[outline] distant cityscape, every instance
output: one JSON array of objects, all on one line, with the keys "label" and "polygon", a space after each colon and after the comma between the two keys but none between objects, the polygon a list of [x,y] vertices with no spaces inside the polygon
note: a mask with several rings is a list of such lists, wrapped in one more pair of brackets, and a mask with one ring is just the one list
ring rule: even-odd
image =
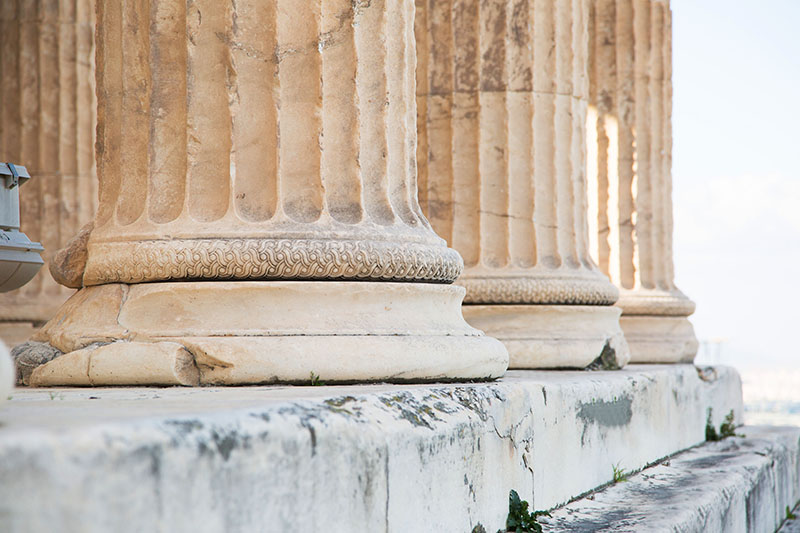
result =
[{"label": "distant cityscape", "polygon": [[741,375],[745,408],[745,424],[750,425],[787,425],[800,426],[800,369],[776,366],[772,363],[759,366],[758,361],[749,361],[746,365],[726,354],[726,339],[720,338],[701,339],[695,364],[699,366],[710,365],[728,365],[737,367]]}]

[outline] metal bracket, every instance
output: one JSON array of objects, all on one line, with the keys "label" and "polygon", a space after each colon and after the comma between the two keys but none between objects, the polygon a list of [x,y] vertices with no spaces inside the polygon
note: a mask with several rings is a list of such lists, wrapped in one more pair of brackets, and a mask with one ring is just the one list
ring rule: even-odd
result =
[{"label": "metal bracket", "polygon": [[25,166],[20,165],[16,165],[12,163],[6,163],[0,162],[0,176],[3,180],[6,189],[13,189],[24,184],[30,177],[30,176]]},{"label": "metal bracket", "polygon": [[9,169],[11,173],[11,177],[6,177],[6,187],[9,189],[13,189],[19,185],[19,175],[15,166],[13,163],[5,163]]}]

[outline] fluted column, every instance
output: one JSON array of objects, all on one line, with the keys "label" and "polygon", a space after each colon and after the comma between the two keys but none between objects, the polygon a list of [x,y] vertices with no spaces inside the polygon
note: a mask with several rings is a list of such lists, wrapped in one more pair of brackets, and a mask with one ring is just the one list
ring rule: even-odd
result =
[{"label": "fluted column", "polygon": [[467,288],[464,311],[469,322],[504,341],[511,353],[511,367],[584,367],[604,354],[609,367],[626,363],[627,350],[619,329],[619,311],[612,307],[619,294],[590,258],[586,212],[586,117],[588,101],[587,56],[588,0],[529,0],[438,1],[418,0],[416,18],[419,188],[421,205],[433,226],[465,259],[465,272],[458,282]]},{"label": "fluted column", "polygon": [[[211,0],[184,1],[98,0],[98,171],[100,178],[100,204],[83,277],[84,290],[61,310],[80,327],[55,319],[38,337],[72,357],[60,357],[39,371],[40,384],[63,378],[67,362],[88,357],[97,362],[111,358],[85,347],[101,339],[127,339],[128,367],[100,378],[79,376],[94,383],[122,378],[130,382],[148,381],[143,362],[154,356],[167,363],[163,379],[189,383],[248,383],[307,380],[311,372],[325,380],[473,378],[497,377],[505,370],[507,356],[501,344],[466,325],[458,309],[464,290],[449,284],[461,273],[463,261],[432,229],[422,214],[416,194],[413,1],[400,0],[354,3],[349,0],[240,0],[234,3]],[[87,311],[96,308],[119,310],[109,323]],[[86,316],[102,321],[100,326],[87,322]],[[158,347],[140,345],[159,339]]]},{"label": "fluted column", "polygon": [[591,199],[590,216],[594,252],[601,267],[620,289],[621,296],[617,305],[624,309],[621,323],[635,362],[686,362],[692,360],[697,350],[697,341],[688,318],[696,306],[675,286],[672,253],[671,115],[672,105],[671,62],[671,13],[668,0],[592,0],[591,44],[589,138]]},{"label": "fluted column", "polygon": [[[95,102],[94,97],[94,0],[4,0],[0,5],[0,111],[0,160],[25,165],[33,178],[20,190],[22,229],[31,239],[42,243],[45,249],[44,258],[48,263],[54,252],[76,234],[80,227],[91,220],[97,205],[97,184],[94,161]],[[34,332],[32,324],[47,321],[73,291],[56,284],[46,267],[22,289],[0,295],[0,337],[12,346]]]}]

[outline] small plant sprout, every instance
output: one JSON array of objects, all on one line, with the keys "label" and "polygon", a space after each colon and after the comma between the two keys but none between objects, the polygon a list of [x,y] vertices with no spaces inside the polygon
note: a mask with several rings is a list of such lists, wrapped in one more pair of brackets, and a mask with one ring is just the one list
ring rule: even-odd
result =
[{"label": "small plant sprout", "polygon": [[705,435],[706,441],[711,442],[715,442],[721,440],[713,424],[712,418],[713,412],[712,408],[709,407],[707,411],[707,419],[705,429]]},{"label": "small plant sprout", "polygon": [[797,515],[793,513],[789,506],[787,505],[785,510],[786,512],[786,520],[795,520],[797,517]]},{"label": "small plant sprout", "polygon": [[310,374],[310,385],[313,386],[325,386],[324,382],[320,381],[320,376],[311,371]]},{"label": "small plant sprout", "polygon": [[720,427],[720,437],[723,438],[735,436],[744,437],[744,435],[736,434],[735,430],[736,428],[734,411],[732,409],[725,418],[723,422]]},{"label": "small plant sprout", "polygon": [[618,464],[612,466],[613,474],[613,482],[616,483],[623,482],[628,480],[628,476],[620,466],[621,463],[616,463]]},{"label": "small plant sprout", "polygon": [[511,490],[509,496],[509,512],[506,523],[506,528],[508,532],[527,533],[543,533],[542,525],[538,523],[537,519],[541,516],[552,516],[546,511],[538,511],[528,512],[529,505],[527,501],[521,500],[518,494],[515,490]]},{"label": "small plant sprout", "polygon": [[736,428],[734,411],[732,410],[726,415],[724,420],[720,427],[719,433],[715,428],[712,421],[712,408],[708,408],[706,426],[706,441],[715,442],[732,436],[744,437],[744,435],[735,433]]}]

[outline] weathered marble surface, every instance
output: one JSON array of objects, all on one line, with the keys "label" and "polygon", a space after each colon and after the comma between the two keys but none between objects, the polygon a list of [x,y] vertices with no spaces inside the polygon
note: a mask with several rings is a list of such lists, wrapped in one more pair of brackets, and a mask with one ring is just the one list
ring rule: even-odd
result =
[{"label": "weathered marble surface", "polygon": [[[615,340],[615,365],[624,366],[630,357],[617,317],[607,320],[590,317],[592,309],[601,314],[618,299],[618,291],[592,260],[590,255],[586,205],[586,123],[589,89],[587,76],[589,0],[534,2],[498,1],[452,2],[417,1],[415,28],[417,51],[417,151],[420,205],[436,231],[465,258],[465,271],[457,282],[467,288],[465,302],[476,328],[493,321],[493,306],[552,305],[560,320],[559,336],[552,334],[546,321],[530,320],[522,309],[516,324],[527,323],[527,338],[566,338],[570,348],[561,351],[557,342],[527,342],[503,335],[502,329],[486,332],[502,340],[510,350],[510,368],[583,367],[601,355],[605,342]],[[591,306],[568,316],[569,306]],[[587,341],[584,332],[587,319],[592,333]]]},{"label": "weathered marble surface", "polygon": [[134,0],[98,0],[98,172],[100,179],[100,204],[95,228],[88,243],[88,259],[83,280],[86,285],[176,280],[353,279],[452,282],[462,271],[462,258],[434,233],[421,211],[416,194],[413,26],[414,1],[373,2],[272,0],[231,2],[162,0],[152,7]]},{"label": "weathered marble surface", "polygon": [[515,489],[537,508],[548,508],[610,481],[615,463],[631,470],[703,441],[706,409],[713,406],[717,425],[729,408],[741,417],[740,382],[734,370],[720,366],[700,377],[692,365],[664,366],[631,366],[616,372],[512,371],[498,382],[485,384],[381,385],[307,387],[67,389],[20,389],[0,412],[0,530],[10,533],[45,531],[57,522],[64,531],[291,531],[299,528],[329,532],[374,531],[471,531],[479,523],[494,532],[505,522],[509,489]]},{"label": "weathered marble surface", "polygon": [[[41,243],[45,249],[43,256],[46,262],[93,217],[96,209],[98,188],[94,157],[96,119],[94,81],[94,0],[52,0],[44,2],[25,0],[3,0],[0,4],[0,116],[0,160],[25,165],[33,178],[20,190],[22,231],[32,240]],[[31,334],[31,322],[41,323],[49,319],[72,292],[54,281],[47,268],[42,268],[35,278],[21,289],[0,295],[0,339],[14,345]]]},{"label": "weathered marble surface", "polygon": [[[505,347],[465,323],[459,306],[464,290],[450,286],[464,268],[460,255],[432,230],[417,201],[415,148],[414,1],[377,2],[268,0],[234,2],[165,0],[151,4],[135,0],[97,0],[97,165],[100,184],[98,213],[85,247],[77,243],[74,261],[59,261],[63,283],[84,286],[34,338],[65,352],[31,378],[38,385],[247,384],[303,380],[312,372],[332,381],[488,379],[503,375],[509,359]],[[166,317],[172,322],[169,333],[113,322],[133,305],[130,298],[155,286],[162,296],[152,296],[136,316]],[[371,327],[387,317],[397,317],[394,295],[419,307],[405,309],[392,328]],[[425,332],[424,320],[454,325],[431,336]],[[433,316],[426,303],[437,302],[436,290],[449,303],[436,309],[447,316]],[[295,292],[283,291],[279,283],[294,283]],[[393,293],[395,282],[407,282]]]},{"label": "weathered marble surface", "polygon": [[[698,342],[692,323],[685,316],[645,315],[626,314],[623,307],[623,314],[620,318],[620,324],[631,351],[631,361],[641,363],[692,363],[697,352]],[[634,350],[638,356],[633,356]]]},{"label": "weathered marble surface", "polygon": [[494,338],[501,340],[508,349],[511,356],[510,366],[514,368],[585,368],[591,365],[597,365],[606,370],[618,369],[626,365],[630,357],[627,343],[619,326],[621,310],[614,306],[552,305],[464,305],[462,309],[465,319],[472,325]]},{"label": "weathered marble surface", "polygon": [[312,372],[326,382],[468,379],[492,379],[502,376],[508,365],[508,354],[501,343],[467,324],[460,311],[464,288],[445,284],[286,281],[248,282],[209,281],[135,284],[110,284],[85,288],[66,303],[56,316],[31,339],[49,344],[31,346],[19,355],[25,361],[35,349],[50,346],[64,354],[33,370],[26,384],[37,386],[70,385],[232,385],[306,381]]},{"label": "weathered marble surface", "polygon": [[[772,533],[778,529],[786,518],[786,509],[794,507],[800,499],[800,427],[745,426],[737,429],[745,438],[734,437],[707,444],[680,454],[630,477],[626,482],[620,482],[557,510],[550,519],[542,518],[546,531],[575,533],[632,531],[645,532],[679,531],[687,533],[724,532]],[[798,520],[788,521],[780,531],[797,531]]]},{"label": "weathered marble surface", "polygon": [[623,310],[621,325],[630,346],[633,362],[691,362],[697,352],[698,344],[691,323],[685,318],[694,312],[695,304],[676,287],[673,261],[672,148],[672,16],[669,0],[592,0],[589,21],[589,104],[587,130],[589,234],[593,255],[601,268],[621,290],[618,304]]}]

